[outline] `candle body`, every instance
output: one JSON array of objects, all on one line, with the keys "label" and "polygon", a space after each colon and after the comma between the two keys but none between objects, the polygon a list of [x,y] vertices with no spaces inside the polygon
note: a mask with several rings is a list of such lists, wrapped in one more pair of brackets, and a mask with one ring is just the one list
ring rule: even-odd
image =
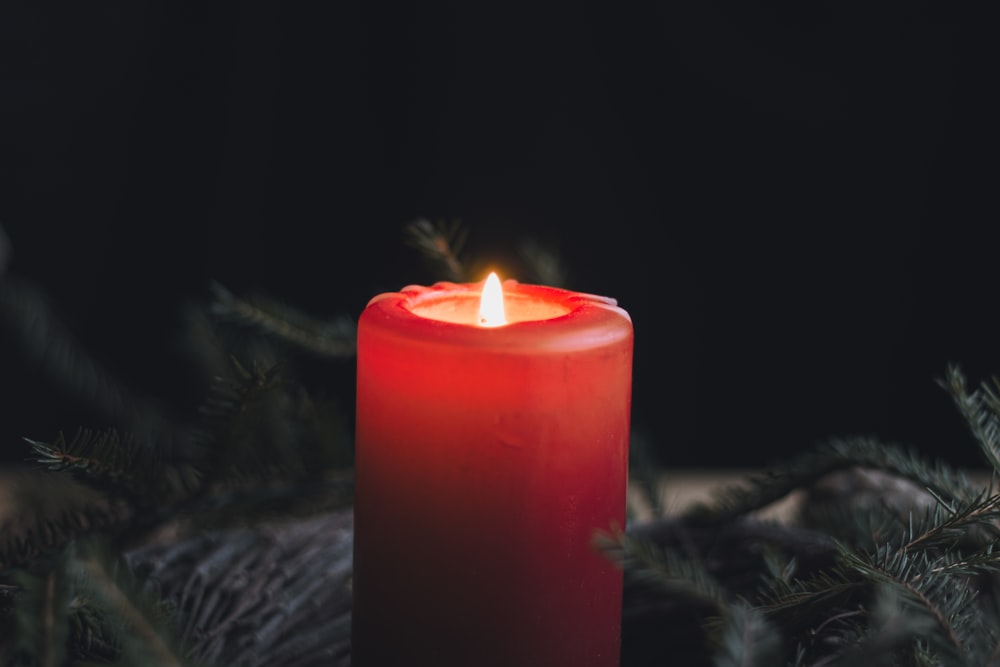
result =
[{"label": "candle body", "polygon": [[[505,289],[530,301],[558,301],[557,316],[487,330],[413,314],[425,290],[374,299],[358,322],[354,616],[352,663],[357,667],[432,665],[437,667],[538,666],[610,667],[619,663],[622,572],[591,546],[594,531],[624,527],[631,387],[632,329],[628,317],[609,300],[508,282]],[[470,286],[441,285],[436,291],[471,291]]]}]

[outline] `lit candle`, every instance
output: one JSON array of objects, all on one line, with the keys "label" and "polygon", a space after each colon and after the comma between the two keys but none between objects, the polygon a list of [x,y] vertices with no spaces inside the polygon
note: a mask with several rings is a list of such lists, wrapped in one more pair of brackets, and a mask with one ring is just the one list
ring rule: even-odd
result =
[{"label": "lit candle", "polygon": [[359,319],[357,345],[356,497],[352,664],[356,667],[432,666],[437,667],[611,667],[620,663],[622,572],[591,545],[594,532],[624,526],[630,413],[633,333],[630,317],[612,299],[507,280],[502,287],[494,276],[485,283],[415,286],[373,298]]}]

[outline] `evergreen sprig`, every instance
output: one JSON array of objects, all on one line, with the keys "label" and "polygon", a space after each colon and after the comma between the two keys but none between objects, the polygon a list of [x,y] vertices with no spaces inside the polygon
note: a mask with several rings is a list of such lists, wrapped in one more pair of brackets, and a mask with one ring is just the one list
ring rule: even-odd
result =
[{"label": "evergreen sprig", "polygon": [[1000,537],[1000,494],[993,493],[991,489],[984,489],[979,496],[962,501],[954,501],[936,496],[936,503],[922,512],[915,508],[907,517],[907,530],[900,551],[912,553],[931,549],[945,550],[971,546],[978,547],[988,547]]},{"label": "evergreen sprig", "polygon": [[162,486],[165,477],[161,475],[164,464],[150,447],[138,444],[132,436],[121,436],[116,428],[96,431],[81,428],[70,441],[61,432],[51,444],[25,438],[37,455],[35,461],[54,471],[70,472],[79,479],[113,495],[122,495],[135,502],[144,502]]},{"label": "evergreen sprig", "polygon": [[404,235],[407,243],[418,250],[430,264],[440,271],[443,279],[455,282],[466,282],[471,279],[466,266],[460,256],[467,237],[467,231],[458,221],[448,222],[442,221],[434,222],[421,218],[410,223],[404,227]]},{"label": "evergreen sprig", "polygon": [[238,297],[219,283],[212,283],[211,288],[213,299],[208,313],[223,321],[237,323],[253,329],[266,336],[284,342],[322,357],[341,359],[353,357],[355,349],[355,323],[351,318],[341,317],[331,320],[319,320],[286,303],[262,296]]},{"label": "evergreen sprig", "polygon": [[[93,391],[105,427],[29,444],[49,483],[13,494],[17,508],[0,527],[0,656],[6,664],[60,667],[93,664],[281,666],[348,663],[349,655],[351,548],[350,510],[335,512],[351,499],[349,440],[333,403],[318,399],[297,380],[291,348],[328,360],[353,355],[352,322],[323,321],[271,300],[238,296],[216,285],[205,316],[192,319],[213,340],[205,366],[217,375],[193,424],[174,422],[145,401],[137,401],[74,341],[36,290],[5,275],[0,290],[0,308],[42,369],[65,378],[77,395]],[[965,667],[1000,664],[1000,500],[994,482],[975,484],[962,472],[874,438],[838,439],[748,479],[678,517],[663,516],[597,537],[594,546],[624,569],[623,667],[683,662],[689,665],[807,667],[870,665]],[[944,382],[995,476],[1000,470],[1000,380],[970,390],[960,370],[950,367]],[[459,226],[418,220],[408,228],[409,240],[456,282],[469,279],[459,255],[466,235]],[[761,520],[761,509],[800,493],[807,510],[783,524]],[[650,504],[658,509],[653,470],[636,440],[633,473],[648,482]],[[236,324],[251,340],[227,357],[218,330]],[[525,259],[557,269],[553,257],[535,249]],[[851,484],[864,477],[869,485],[861,494]],[[640,655],[640,648],[655,648],[653,660]]]},{"label": "evergreen sprig", "polygon": [[622,568],[629,583],[644,588],[654,588],[667,595],[680,596],[691,601],[698,607],[709,611],[714,615],[724,615],[728,609],[731,596],[698,561],[684,556],[675,549],[662,547],[647,540],[638,539],[625,533],[612,533],[600,532],[595,537],[594,545]]},{"label": "evergreen sprig", "polygon": [[170,667],[196,667],[196,663],[188,658],[188,649],[179,641],[174,610],[151,589],[136,579],[130,569],[101,542],[93,540],[71,545],[67,569],[76,582],[76,596],[81,600],[74,612],[75,620],[98,621],[87,630],[90,635],[100,637],[99,644],[102,649],[113,648],[118,652],[118,660],[125,664]]},{"label": "evergreen sprig", "polygon": [[[665,580],[677,591],[704,590],[698,583],[710,565],[712,581],[717,582],[715,612],[702,617],[704,636],[717,639],[711,664],[738,664],[739,655],[750,658],[759,647],[780,644],[786,657],[774,663],[810,667],[822,665],[933,665],[941,667],[1000,664],[1000,554],[995,546],[1000,535],[1000,499],[993,479],[974,484],[964,472],[868,437],[830,441],[816,450],[719,492],[713,501],[696,506],[681,517],[688,528],[665,530],[636,527],[622,544],[631,557],[618,559],[626,570],[626,582],[652,590],[665,590]],[[766,555],[767,545],[747,545],[763,554],[753,569],[759,581],[755,592],[743,585],[746,554],[733,552],[729,535],[735,527],[757,525],[761,510],[795,492],[805,492],[805,505],[818,504],[811,512],[814,527],[835,527],[836,547],[829,563]],[[952,367],[948,385],[987,461],[1000,461],[1000,384],[996,381],[969,392],[960,373]],[[688,579],[685,585],[663,577],[663,555],[679,549],[702,566],[702,573],[674,566],[669,570]],[[656,614],[634,589],[626,597],[626,614]],[[715,526],[716,537],[692,531],[690,526]],[[740,637],[755,637],[754,643],[741,643]],[[805,517],[789,517],[794,527]],[[854,486],[857,477],[871,488]],[[830,492],[840,484],[840,497]]]},{"label": "evergreen sprig", "polygon": [[569,283],[570,274],[568,268],[557,254],[533,239],[526,239],[519,244],[518,253],[529,273],[523,281],[556,287],[566,287]]},{"label": "evergreen sprig", "polygon": [[757,608],[743,601],[738,601],[728,607],[725,619],[715,643],[713,658],[715,667],[771,667],[783,663],[784,651],[780,634],[767,617]]},{"label": "evergreen sprig", "polygon": [[829,474],[858,467],[882,471],[911,482],[943,499],[960,500],[977,497],[982,490],[971,482],[966,474],[941,462],[930,462],[917,454],[890,443],[884,443],[872,438],[832,439],[811,451],[762,473],[749,475],[743,482],[720,490],[711,501],[697,504],[688,510],[690,515],[708,521],[726,521],[755,512],[785,498],[794,491],[807,488]]},{"label": "evergreen sprig", "polygon": [[32,664],[47,667],[59,667],[65,663],[69,636],[69,624],[67,619],[70,603],[70,590],[64,563],[61,558],[48,572],[32,573],[23,570],[15,572],[11,578],[17,590],[16,605],[9,634],[14,638],[1,656],[5,665]]},{"label": "evergreen sprig", "polygon": [[1000,380],[994,377],[990,383],[982,383],[977,390],[969,391],[965,376],[957,366],[952,365],[948,367],[945,379],[940,382],[950,393],[956,406],[964,418],[968,427],[986,460],[991,466],[994,474],[1000,474]]},{"label": "evergreen sprig", "polygon": [[51,558],[35,562],[32,567],[11,571],[10,578],[16,590],[16,602],[9,614],[11,643],[0,644],[0,656],[4,664],[56,667],[94,662],[127,665],[147,665],[159,667],[196,667],[176,638],[175,615],[171,607],[135,578],[120,558],[113,555],[103,540],[91,538],[70,543]]},{"label": "evergreen sprig", "polygon": [[5,489],[4,512],[0,513],[0,572],[51,557],[76,538],[97,533],[113,533],[135,521],[135,510],[124,498],[111,496],[101,491],[82,484],[67,472],[25,469],[6,473],[3,479],[10,485]]},{"label": "evergreen sprig", "polygon": [[338,404],[314,398],[300,386],[284,379],[282,364],[264,368],[254,363],[248,368],[234,358],[232,362],[233,374],[228,377],[216,377],[201,408],[202,422],[195,440],[201,453],[196,466],[204,473],[200,495],[205,496],[220,485],[228,489],[239,483],[258,484],[265,488],[287,480],[307,481],[326,477],[330,471],[347,468],[351,459],[347,452],[348,445],[345,425]]},{"label": "evergreen sprig", "polygon": [[844,566],[854,570],[878,590],[889,592],[902,612],[897,616],[911,627],[910,634],[912,642],[925,642],[934,655],[946,664],[959,665],[977,664],[982,655],[976,655],[981,645],[996,643],[991,636],[983,643],[981,635],[983,628],[978,622],[982,617],[982,611],[974,602],[978,592],[969,586],[966,577],[943,566],[952,561],[950,556],[932,557],[925,553],[912,555],[888,545],[884,545],[871,554],[859,554],[849,550],[843,551],[841,555]]}]

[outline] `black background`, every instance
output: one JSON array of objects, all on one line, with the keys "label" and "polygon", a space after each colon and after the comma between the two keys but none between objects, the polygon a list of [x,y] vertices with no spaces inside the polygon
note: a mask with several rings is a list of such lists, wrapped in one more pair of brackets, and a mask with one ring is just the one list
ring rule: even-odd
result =
[{"label": "black background", "polygon": [[[239,292],[264,291],[320,317],[358,314],[372,295],[437,278],[403,241],[402,227],[412,219],[459,220],[469,232],[467,253],[516,274],[518,245],[528,237],[557,252],[569,270],[568,288],[613,296],[632,314],[636,335],[633,425],[668,466],[761,466],[833,436],[874,435],[967,466],[981,461],[946,393],[935,382],[952,362],[977,382],[999,371],[992,164],[986,144],[990,71],[982,43],[966,23],[917,3],[752,3],[535,4],[429,3],[130,2],[53,5],[6,1],[0,9],[0,223],[10,243],[8,274],[37,282],[83,342],[136,389],[172,400],[186,390],[171,352],[181,303],[205,297],[212,278]],[[17,459],[22,434],[45,439],[62,424],[47,383],[7,352],[2,414],[5,458]]]}]

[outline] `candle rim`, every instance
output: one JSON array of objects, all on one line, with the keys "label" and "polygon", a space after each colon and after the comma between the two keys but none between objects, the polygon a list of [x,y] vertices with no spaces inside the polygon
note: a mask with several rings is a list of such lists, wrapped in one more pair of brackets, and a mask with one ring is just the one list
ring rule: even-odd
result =
[{"label": "candle rim", "polygon": [[506,279],[503,283],[505,295],[515,298],[532,297],[554,302],[566,310],[563,314],[543,319],[513,321],[501,327],[483,327],[473,322],[465,323],[435,319],[413,312],[413,306],[421,301],[447,297],[450,293],[462,298],[478,298],[483,283],[458,283],[441,281],[428,286],[408,285],[397,292],[388,292],[377,295],[369,301],[361,319],[411,340],[425,340],[432,343],[446,342],[462,346],[516,349],[524,351],[562,349],[568,350],[600,346],[633,334],[631,317],[614,298]]}]

